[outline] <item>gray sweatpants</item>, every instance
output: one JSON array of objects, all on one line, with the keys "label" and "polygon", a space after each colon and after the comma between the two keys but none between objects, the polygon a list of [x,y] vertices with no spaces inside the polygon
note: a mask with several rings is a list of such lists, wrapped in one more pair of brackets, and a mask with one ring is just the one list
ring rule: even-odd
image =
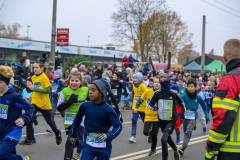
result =
[{"label": "gray sweatpants", "polygon": [[124,106],[126,105],[128,108],[131,108],[130,100],[121,100],[119,104],[119,110],[120,114],[122,114]]},{"label": "gray sweatpants", "polygon": [[183,122],[184,140],[183,138],[182,150],[185,150],[186,149],[191,138],[192,132],[196,124],[196,120],[194,119],[184,119]]}]

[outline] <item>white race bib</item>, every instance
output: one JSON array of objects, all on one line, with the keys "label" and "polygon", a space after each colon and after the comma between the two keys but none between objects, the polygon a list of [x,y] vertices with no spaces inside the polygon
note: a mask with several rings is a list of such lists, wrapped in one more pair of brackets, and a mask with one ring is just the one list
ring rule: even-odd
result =
[{"label": "white race bib", "polygon": [[56,85],[57,86],[52,86],[52,92],[55,93],[57,92],[58,86]]},{"label": "white race bib", "polygon": [[122,100],[124,98],[126,97],[123,95],[121,95]]},{"label": "white race bib", "polygon": [[0,118],[3,119],[7,119],[8,113],[8,107],[10,107],[6,105],[0,104]]},{"label": "white race bib", "polygon": [[168,100],[160,99],[158,102],[159,109],[158,110],[159,118],[162,120],[171,120],[172,118],[172,112],[173,102],[172,100]]},{"label": "white race bib", "polygon": [[87,135],[86,144],[87,144],[95,148],[106,148],[106,141],[100,142],[98,142],[96,138],[99,134],[95,133],[89,133],[88,137]]},{"label": "white race bib", "polygon": [[117,89],[111,89],[111,91],[116,97],[117,93]]},{"label": "white race bib", "polygon": [[186,110],[185,119],[195,119],[195,111]]},{"label": "white race bib", "polygon": [[42,85],[41,82],[35,82],[34,85],[34,87],[41,89],[42,89]]},{"label": "white race bib", "polygon": [[66,112],[65,115],[65,120],[64,124],[72,125],[74,119],[76,115],[76,113],[70,113]]}]

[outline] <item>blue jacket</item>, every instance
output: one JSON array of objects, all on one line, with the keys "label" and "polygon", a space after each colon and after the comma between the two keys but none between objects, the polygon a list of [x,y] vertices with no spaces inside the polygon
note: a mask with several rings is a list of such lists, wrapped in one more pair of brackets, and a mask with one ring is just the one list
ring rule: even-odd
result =
[{"label": "blue jacket", "polygon": [[[15,124],[15,121],[20,118],[24,121],[25,124],[31,120],[33,113],[34,107],[30,104],[24,99],[22,97],[19,93],[15,92],[15,91],[12,86],[9,86],[9,88],[7,92],[2,96],[0,98],[0,103],[9,106],[8,109],[8,116],[6,120],[0,118],[0,144],[1,144],[3,139],[7,137],[10,137],[18,141],[19,141],[22,135],[22,128],[24,127],[20,127]],[[25,111],[25,114],[22,115],[22,109],[26,110]]]},{"label": "blue jacket", "polygon": [[[61,79],[57,80],[59,81],[53,81],[52,86],[52,93],[57,93],[59,96],[62,90],[63,86],[62,82],[63,84],[63,80]],[[52,103],[58,103],[58,100],[54,99],[52,95],[51,102]],[[56,92],[54,89],[54,86],[57,86],[58,87]]]},{"label": "blue jacket", "polygon": [[128,95],[127,98],[124,94],[124,89],[122,89],[121,100],[122,101],[126,100],[130,100],[129,91],[129,90],[126,86],[126,90]]},{"label": "blue jacket", "polygon": [[205,90],[206,94],[205,92],[205,101],[207,105],[212,105],[213,97],[214,99],[215,89],[211,89],[213,90]]},{"label": "blue jacket", "polygon": [[149,66],[148,68],[149,63],[147,63],[144,65],[143,72],[145,72],[149,71]]},{"label": "blue jacket", "polygon": [[132,57],[129,57],[129,60],[128,67],[132,68],[133,66],[133,61],[138,62],[140,62]]},{"label": "blue jacket", "polygon": [[[206,120],[210,120],[209,117],[208,113],[207,112],[206,105],[204,101],[201,97],[202,96],[196,95],[198,96],[194,99],[189,98],[187,94],[182,95],[181,97],[185,104],[186,110],[191,109],[189,110],[197,111],[197,110],[199,106],[199,104],[200,104],[205,114]],[[198,116],[197,112],[195,112],[195,113],[195,117],[197,120]]]},{"label": "blue jacket", "polygon": [[[82,121],[82,117],[85,116],[84,126],[88,133],[105,133],[107,136],[106,145],[107,149],[108,147],[112,148],[111,141],[119,135],[122,130],[122,126],[120,122],[118,117],[112,107],[106,103],[105,99],[103,102],[99,104],[95,104],[94,102],[90,101],[82,103],[77,114],[74,119],[71,129],[71,137],[75,138],[79,137],[77,136],[78,132],[78,129]],[[82,145],[86,145],[90,147],[92,146],[87,145],[86,142],[84,141]],[[84,136],[84,139],[86,140],[87,136],[87,132]],[[108,131],[111,127],[112,125],[113,127],[112,131]]]}]

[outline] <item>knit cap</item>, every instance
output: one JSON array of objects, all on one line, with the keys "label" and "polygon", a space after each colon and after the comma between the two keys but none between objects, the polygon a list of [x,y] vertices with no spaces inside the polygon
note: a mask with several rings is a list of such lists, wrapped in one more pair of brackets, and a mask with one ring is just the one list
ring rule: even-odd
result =
[{"label": "knit cap", "polygon": [[179,88],[180,88],[178,84],[172,84],[171,87],[171,89],[176,90],[179,92]]},{"label": "knit cap", "polygon": [[30,81],[32,83],[31,77],[29,77],[25,80],[28,81]]},{"label": "knit cap", "polygon": [[159,77],[159,78],[164,77],[165,77],[167,81],[170,80],[170,76],[169,75],[165,73],[161,73]]},{"label": "knit cap", "polygon": [[49,61],[49,66],[54,66],[54,62],[53,61]]},{"label": "knit cap", "polygon": [[110,92],[111,88],[110,84],[105,80],[103,79],[98,79],[100,80],[96,80],[91,83],[97,86],[95,87],[97,87],[99,91],[103,96],[104,97]]},{"label": "knit cap", "polygon": [[90,85],[91,83],[91,77],[89,75],[85,75],[83,78],[83,79],[87,80]]},{"label": "knit cap", "polygon": [[140,82],[142,79],[142,75],[143,77],[142,73],[138,72],[134,74],[133,77],[136,77]]},{"label": "knit cap", "polygon": [[59,69],[57,70],[53,73],[57,73],[60,77],[61,79],[62,77],[62,70]]}]

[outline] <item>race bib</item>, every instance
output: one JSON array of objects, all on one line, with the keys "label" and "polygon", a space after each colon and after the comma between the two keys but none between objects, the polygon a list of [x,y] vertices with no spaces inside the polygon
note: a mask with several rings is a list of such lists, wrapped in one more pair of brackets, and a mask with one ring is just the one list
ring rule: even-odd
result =
[{"label": "race bib", "polygon": [[206,93],[206,98],[208,99],[213,97],[213,94],[211,93]]},{"label": "race bib", "polygon": [[160,99],[158,102],[159,109],[158,110],[159,118],[162,120],[171,120],[172,118],[172,112],[173,102],[172,100],[168,100]]},{"label": "race bib", "polygon": [[52,92],[55,93],[57,92],[58,86],[52,86]]},{"label": "race bib", "polygon": [[186,110],[185,118],[188,119],[195,119],[195,111]]},{"label": "race bib", "polygon": [[124,98],[126,97],[123,95],[121,95],[122,100]]},{"label": "race bib", "polygon": [[0,118],[3,119],[7,119],[8,113],[8,106],[6,105],[0,104]]},{"label": "race bib", "polygon": [[141,96],[135,95],[135,103],[137,103],[137,102]]},{"label": "race bib", "polygon": [[86,143],[91,146],[95,148],[106,148],[106,141],[100,142],[97,141],[96,137],[101,134],[93,133],[89,133],[88,137],[87,135]]},{"label": "race bib", "polygon": [[117,93],[117,89],[111,89],[111,91],[116,97]]},{"label": "race bib", "polygon": [[72,125],[74,119],[76,115],[76,113],[70,113],[66,112],[65,115],[65,120],[64,124]]},{"label": "race bib", "polygon": [[42,85],[41,82],[35,82],[34,85],[34,87],[41,89],[42,89]]}]

